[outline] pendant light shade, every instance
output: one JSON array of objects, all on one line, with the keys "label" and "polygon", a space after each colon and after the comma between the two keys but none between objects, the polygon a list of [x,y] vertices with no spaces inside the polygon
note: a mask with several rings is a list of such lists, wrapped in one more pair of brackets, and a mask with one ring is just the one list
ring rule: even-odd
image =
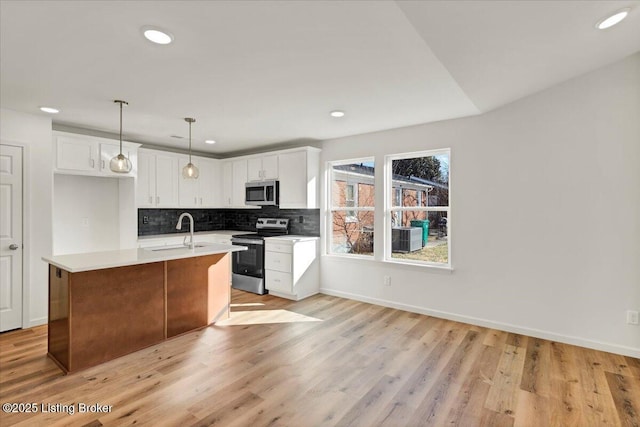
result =
[{"label": "pendant light shade", "polygon": [[110,170],[116,173],[121,173],[125,174],[130,172],[132,170],[132,166],[131,162],[122,152],[122,114],[123,104],[128,106],[128,102],[120,100],[114,100],[114,103],[120,103],[120,135],[119,139],[120,141],[120,145],[119,154],[110,160]]},{"label": "pendant light shade", "polygon": [[197,167],[192,163],[191,158],[191,125],[195,122],[195,118],[185,118],[184,120],[189,123],[189,161],[187,165],[182,169],[182,174],[183,178],[188,179],[197,179],[199,175],[199,171]]}]

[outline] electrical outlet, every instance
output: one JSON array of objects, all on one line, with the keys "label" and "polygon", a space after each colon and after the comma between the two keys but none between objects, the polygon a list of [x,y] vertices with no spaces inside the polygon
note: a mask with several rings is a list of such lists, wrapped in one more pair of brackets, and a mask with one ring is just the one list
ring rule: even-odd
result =
[{"label": "electrical outlet", "polygon": [[142,223],[144,224],[148,224],[149,222],[149,217],[147,216],[143,216],[143,217]]},{"label": "electrical outlet", "polygon": [[384,276],[384,286],[391,286],[391,277],[389,276]]},{"label": "electrical outlet", "polygon": [[300,215],[298,219],[299,224],[300,223],[304,223],[304,216]]},{"label": "electrical outlet", "polygon": [[82,218],[81,219],[81,226],[87,228],[88,228],[90,223],[89,224],[89,219],[88,217],[84,217]]},{"label": "electrical outlet", "polygon": [[629,310],[626,312],[627,324],[634,325],[638,325],[639,323],[639,311]]}]

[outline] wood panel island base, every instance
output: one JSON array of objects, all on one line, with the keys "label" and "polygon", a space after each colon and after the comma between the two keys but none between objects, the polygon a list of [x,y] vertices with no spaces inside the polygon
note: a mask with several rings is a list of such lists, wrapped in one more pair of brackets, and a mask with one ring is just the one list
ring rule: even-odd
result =
[{"label": "wood panel island base", "polygon": [[99,254],[66,255],[42,259],[49,262],[49,315],[48,354],[67,374],[100,364],[161,342],[177,335],[200,328],[229,317],[230,291],[230,252],[245,249],[239,246],[213,245],[207,250],[176,249],[165,254],[151,254],[142,249],[106,252],[107,256],[120,252],[135,253],[136,262],[124,262],[123,266],[90,268],[90,262],[72,264],[69,257],[99,259]]}]

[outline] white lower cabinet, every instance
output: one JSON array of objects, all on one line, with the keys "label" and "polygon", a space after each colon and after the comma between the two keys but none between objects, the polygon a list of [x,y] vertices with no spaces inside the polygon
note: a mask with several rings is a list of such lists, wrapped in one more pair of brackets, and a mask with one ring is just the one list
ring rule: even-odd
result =
[{"label": "white lower cabinet", "polygon": [[274,270],[268,270],[266,276],[266,286],[271,294],[274,294],[274,291],[286,293],[287,295],[292,293],[293,286],[292,275],[291,273],[285,273]]},{"label": "white lower cabinet", "polygon": [[319,239],[315,237],[295,236],[286,236],[282,237],[265,238],[265,285],[271,295],[294,300],[299,300],[318,293],[319,289],[319,271],[318,248]]}]

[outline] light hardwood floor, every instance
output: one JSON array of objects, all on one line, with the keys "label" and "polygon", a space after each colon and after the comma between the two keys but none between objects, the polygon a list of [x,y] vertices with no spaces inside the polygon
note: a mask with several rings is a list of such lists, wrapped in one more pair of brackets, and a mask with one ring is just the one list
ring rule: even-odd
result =
[{"label": "light hardwood floor", "polygon": [[[39,413],[0,413],[0,426],[113,425],[185,426],[194,425],[249,426],[507,426],[640,426],[640,360],[323,295],[297,302],[233,291],[233,316],[226,324],[207,327],[87,370],[66,376],[46,356],[46,326],[0,334],[0,403],[37,403]],[[110,413],[77,413],[78,403],[112,405]],[[59,412],[42,413],[42,404],[74,405],[75,413]]]}]

